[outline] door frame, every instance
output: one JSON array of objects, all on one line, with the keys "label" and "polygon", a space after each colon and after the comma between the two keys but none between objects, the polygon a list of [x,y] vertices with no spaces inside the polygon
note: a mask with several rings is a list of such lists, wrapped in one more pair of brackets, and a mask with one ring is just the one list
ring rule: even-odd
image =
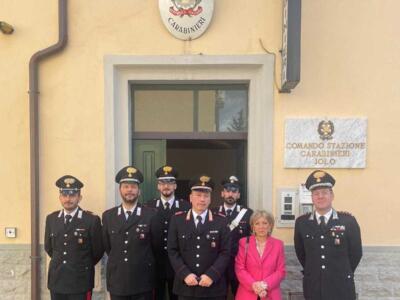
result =
[{"label": "door frame", "polygon": [[247,83],[249,87],[248,136],[248,193],[247,198],[250,207],[257,209],[266,209],[271,211],[273,195],[272,186],[273,151],[273,114],[274,56],[267,54],[260,55],[240,55],[224,56],[192,55],[158,56],[110,55],[104,57],[104,81],[105,95],[104,111],[105,125],[105,184],[106,208],[111,207],[119,203],[118,188],[114,180],[116,172],[122,167],[131,163],[132,139],[130,113],[130,83],[178,83],[182,81],[197,83],[222,82],[231,83]]}]

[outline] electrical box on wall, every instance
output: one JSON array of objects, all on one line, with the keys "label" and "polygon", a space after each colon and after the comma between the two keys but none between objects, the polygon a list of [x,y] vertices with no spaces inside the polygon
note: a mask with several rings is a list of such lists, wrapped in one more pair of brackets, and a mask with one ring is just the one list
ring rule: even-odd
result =
[{"label": "electrical box on wall", "polygon": [[300,184],[298,188],[278,188],[277,193],[276,216],[277,221],[276,222],[276,227],[294,227],[296,218],[301,215],[313,211],[313,206],[311,196],[311,192],[307,190],[304,184]]},{"label": "electrical box on wall", "polygon": [[16,238],[17,230],[17,228],[13,227],[6,227],[5,230],[5,236],[8,238]]},{"label": "electrical box on wall", "polygon": [[278,188],[277,198],[278,197],[276,206],[277,210],[276,215],[277,223],[277,227],[293,227],[296,219],[298,215],[298,199],[297,195],[299,190],[295,188]]}]

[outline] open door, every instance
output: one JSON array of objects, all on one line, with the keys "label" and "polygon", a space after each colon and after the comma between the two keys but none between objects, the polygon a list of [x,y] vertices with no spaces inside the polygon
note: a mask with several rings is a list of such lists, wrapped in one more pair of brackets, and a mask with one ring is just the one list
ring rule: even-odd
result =
[{"label": "open door", "polygon": [[139,199],[140,202],[145,202],[150,200],[158,196],[157,185],[157,181],[155,176],[155,172],[158,168],[166,163],[166,140],[134,140],[133,149],[133,165],[140,169],[143,172],[144,180],[143,184],[141,186],[141,195]]}]

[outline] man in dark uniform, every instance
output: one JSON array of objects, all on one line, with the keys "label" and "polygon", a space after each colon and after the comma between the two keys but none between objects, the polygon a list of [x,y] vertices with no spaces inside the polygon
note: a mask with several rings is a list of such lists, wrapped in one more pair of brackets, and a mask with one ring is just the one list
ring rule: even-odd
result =
[{"label": "man in dark uniform", "polygon": [[177,296],[173,294],[173,281],[175,275],[168,257],[167,246],[168,230],[171,217],[176,213],[181,211],[186,212],[190,209],[190,203],[184,200],[175,198],[175,191],[177,187],[176,180],[178,173],[174,167],[166,165],[159,168],[155,174],[158,181],[157,188],[160,193],[160,197],[151,201],[147,202],[146,206],[156,209],[157,213],[156,221],[157,235],[160,239],[158,240],[155,248],[156,266],[156,280],[155,299],[160,300],[166,299],[166,284],[168,289],[169,300],[178,300]]},{"label": "man in dark uniform", "polygon": [[324,171],[316,170],[308,178],[305,185],[311,192],[315,211],[299,217],[296,221],[294,239],[296,254],[304,269],[303,288],[305,300],[352,300],[356,299],[354,280],[354,273],[362,255],[362,249],[360,229],[356,219],[348,213],[338,212],[331,207],[334,196],[332,188],[335,183],[334,177]]},{"label": "man in dark uniform", "polygon": [[230,238],[229,229],[225,217],[219,214],[215,215],[208,209],[211,202],[211,194],[214,184],[210,177],[204,175],[193,179],[190,183],[191,192],[190,201],[193,207],[187,213],[181,212],[172,217],[169,230],[168,243],[168,252],[171,263],[175,271],[174,289],[173,290],[180,300],[202,299],[215,300],[221,300],[225,299],[227,291],[227,282],[225,273],[230,257]]},{"label": "man in dark uniform", "polygon": [[104,252],[101,234],[101,225],[100,218],[87,211],[82,210],[78,205],[82,198],[81,194],[81,190],[83,183],[73,176],[66,175],[56,180],[56,185],[60,191],[59,198],[63,209],[55,212],[47,216],[46,221],[44,246],[47,253],[51,258],[49,266],[48,277],[48,287],[50,291],[52,300],[86,300],[91,299],[92,290],[94,286],[94,282],[95,266],[102,257]]},{"label": "man in dark uniform", "polygon": [[238,287],[238,282],[235,271],[235,257],[237,256],[239,240],[243,237],[249,236],[251,233],[251,229],[249,221],[253,211],[238,204],[237,203],[240,198],[240,182],[236,176],[232,175],[221,182],[223,189],[221,192],[221,196],[224,202],[222,205],[213,209],[213,213],[220,213],[226,216],[231,233],[231,257],[227,272],[228,281],[230,285],[232,294],[235,295]]},{"label": "man in dark uniform", "polygon": [[107,288],[110,293],[111,300],[151,300],[155,281],[155,261],[153,253],[154,242],[155,238],[154,233],[154,223],[155,210],[143,206],[137,201],[140,194],[139,184],[143,182],[143,176],[141,172],[133,166],[127,166],[120,170],[116,176],[116,182],[119,183],[119,189],[122,200],[122,205],[117,206],[104,212],[102,217],[103,225],[103,241],[108,258],[106,274]]}]

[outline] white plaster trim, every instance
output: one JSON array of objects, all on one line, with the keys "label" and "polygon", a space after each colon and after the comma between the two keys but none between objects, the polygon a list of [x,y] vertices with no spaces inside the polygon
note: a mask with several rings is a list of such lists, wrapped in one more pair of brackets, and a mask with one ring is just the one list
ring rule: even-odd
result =
[{"label": "white plaster trim", "polygon": [[272,210],[272,170],[273,162],[272,158],[273,144],[273,81],[274,59],[270,54],[256,55],[209,56],[203,55],[151,56],[117,55],[106,55],[104,59],[105,93],[105,179],[106,207],[113,207],[119,200],[118,190],[114,180],[115,174],[120,168],[131,163],[130,114],[130,99],[129,82],[134,81],[148,82],[167,81],[172,83],[182,81],[210,82],[215,81],[227,83],[234,82],[249,82],[248,167],[248,197],[249,207],[263,209]]}]

